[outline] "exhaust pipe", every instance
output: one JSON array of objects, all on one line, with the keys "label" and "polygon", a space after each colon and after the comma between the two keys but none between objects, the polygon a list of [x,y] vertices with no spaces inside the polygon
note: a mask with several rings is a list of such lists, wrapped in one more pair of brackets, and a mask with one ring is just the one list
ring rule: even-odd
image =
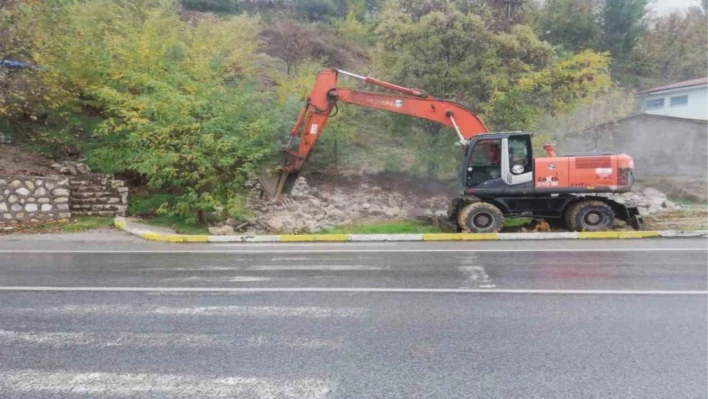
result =
[{"label": "exhaust pipe", "polygon": [[557,157],[555,150],[555,144],[544,144],[543,146],[544,152],[545,150],[548,156],[549,157],[553,158]]}]

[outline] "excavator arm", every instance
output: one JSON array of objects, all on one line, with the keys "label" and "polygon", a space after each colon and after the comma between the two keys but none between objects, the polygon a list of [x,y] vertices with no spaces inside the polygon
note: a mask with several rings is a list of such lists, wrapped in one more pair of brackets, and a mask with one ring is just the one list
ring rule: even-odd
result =
[{"label": "excavator arm", "polygon": [[[292,130],[289,144],[283,151],[284,159],[278,170],[264,173],[259,180],[265,192],[274,197],[291,191],[298,173],[302,169],[338,102],[342,102],[385,111],[407,115],[436,122],[455,130],[461,142],[465,143],[476,135],[489,132],[482,121],[469,109],[454,102],[437,99],[420,90],[407,88],[372,78],[357,75],[335,69],[325,69],[319,73],[315,84]],[[340,73],[401,94],[361,91],[337,87],[337,80]],[[292,148],[297,136],[300,136],[298,148]]]}]

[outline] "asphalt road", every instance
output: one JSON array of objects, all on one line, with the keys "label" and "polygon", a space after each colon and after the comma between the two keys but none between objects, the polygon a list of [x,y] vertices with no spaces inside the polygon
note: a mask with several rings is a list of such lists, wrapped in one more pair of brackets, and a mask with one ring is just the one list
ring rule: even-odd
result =
[{"label": "asphalt road", "polygon": [[87,237],[84,241],[0,238],[0,398],[547,398],[706,398],[708,360],[707,241],[702,239],[525,242],[256,245],[168,245]]}]

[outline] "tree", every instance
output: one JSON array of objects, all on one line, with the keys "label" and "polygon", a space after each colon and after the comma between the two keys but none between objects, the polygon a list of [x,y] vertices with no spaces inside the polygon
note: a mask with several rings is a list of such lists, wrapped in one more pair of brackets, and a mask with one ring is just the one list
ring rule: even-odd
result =
[{"label": "tree", "polygon": [[547,0],[544,7],[540,10],[537,23],[541,38],[557,46],[563,51],[577,52],[589,49],[596,49],[600,48],[602,35],[601,26],[601,12],[602,8],[600,0]]},{"label": "tree", "polygon": [[264,30],[263,35],[266,39],[267,46],[265,51],[270,55],[282,59],[286,65],[286,73],[290,75],[295,72],[298,66],[304,61],[311,58],[312,51],[314,46],[315,29],[311,26],[298,23],[290,16],[285,14],[273,24]]},{"label": "tree", "polygon": [[694,7],[682,12],[678,12],[652,19],[650,26],[646,33],[640,40],[626,69],[624,80],[635,84],[644,87],[708,76],[708,44],[705,38],[708,33],[708,20],[705,13],[699,7]]},{"label": "tree", "polygon": [[62,6],[62,23],[46,24],[41,22],[34,33],[34,42],[40,43],[51,38],[52,45],[33,48],[33,58],[71,94],[75,107],[90,108],[102,118],[92,135],[92,143],[84,146],[88,162],[105,172],[134,171],[147,178],[149,186],[178,193],[178,201],[168,211],[187,217],[203,219],[206,214],[223,208],[226,215],[237,215],[243,211],[244,180],[276,146],[274,123],[278,112],[269,106],[270,95],[255,83],[256,66],[252,63],[259,46],[260,21],[245,15],[190,25],[180,19],[179,9],[173,0],[90,0]]},{"label": "tree", "polygon": [[604,48],[609,51],[620,66],[631,56],[633,50],[645,31],[646,26],[645,21],[649,0],[606,0],[603,9],[604,37]]},{"label": "tree", "polygon": [[[546,112],[562,112],[573,107],[580,99],[608,87],[610,83],[606,68],[609,61],[607,55],[588,52],[562,59],[557,59],[551,46],[537,37],[528,25],[513,25],[508,32],[496,32],[488,27],[495,22],[469,11],[463,11],[453,1],[437,0],[402,0],[389,4],[383,14],[377,31],[378,39],[374,57],[375,65],[381,76],[408,87],[419,87],[436,96],[461,102],[483,117],[493,129],[533,129],[534,123]],[[437,136],[441,128],[438,124],[423,123],[423,129],[428,135]],[[439,151],[455,137],[449,134],[450,140],[438,140],[425,151]],[[437,164],[431,163],[427,169],[431,173],[435,172]]]}]

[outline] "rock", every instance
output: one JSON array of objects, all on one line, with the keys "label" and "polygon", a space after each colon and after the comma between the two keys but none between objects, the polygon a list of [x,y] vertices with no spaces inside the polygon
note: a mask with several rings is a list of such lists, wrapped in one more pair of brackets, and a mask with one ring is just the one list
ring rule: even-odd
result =
[{"label": "rock", "polygon": [[361,209],[366,210],[370,209],[371,208],[371,204],[367,203],[363,203],[361,206]]},{"label": "rock", "polygon": [[650,197],[663,196],[664,198],[666,197],[664,194],[657,190],[653,188],[645,188],[642,192],[645,196]]},{"label": "rock", "polygon": [[27,202],[32,203],[36,202],[36,199],[33,197],[29,197],[28,199],[27,197]]},{"label": "rock", "polygon": [[330,210],[327,212],[327,216],[334,218],[344,218],[346,214],[341,210],[335,208],[335,209]]},{"label": "rock", "polygon": [[18,219],[23,219],[25,217],[25,213],[23,212],[16,212],[15,214],[15,218]]},{"label": "rock", "polygon": [[5,186],[7,183],[7,181],[3,179],[0,179],[0,186]]},{"label": "rock", "polygon": [[7,202],[10,202],[8,203],[12,204],[18,201],[18,197],[15,195],[13,194],[8,197]]},{"label": "rock", "polygon": [[284,226],[284,222],[282,218],[275,216],[277,217],[273,217],[266,221],[267,226],[274,230],[282,230]]},{"label": "rock", "polygon": [[45,197],[46,198],[39,198],[37,202],[41,204],[46,203],[52,202],[51,201],[50,199]]},{"label": "rock", "polygon": [[41,211],[44,212],[52,210],[52,205],[50,204],[42,204],[41,207]]},{"label": "rock", "polygon": [[35,212],[39,209],[38,208],[37,204],[33,203],[28,203],[30,204],[26,204],[24,209],[28,212]]},{"label": "rock", "polygon": [[87,174],[91,172],[90,168],[85,164],[83,163],[79,163],[75,165],[76,170],[80,173],[83,174]]},{"label": "rock", "polygon": [[9,213],[5,213],[4,215],[3,213],[3,218],[6,219],[12,219],[13,217],[13,215]]},{"label": "rock", "polygon": [[58,163],[53,163],[51,166],[51,168],[58,170],[62,168],[63,166],[62,164]]},{"label": "rock", "polygon": [[58,213],[57,217],[60,219],[67,219],[71,217],[71,213]]},{"label": "rock", "polygon": [[44,183],[44,181],[42,180],[35,180],[35,185],[38,187],[43,185]]},{"label": "rock", "polygon": [[385,208],[383,212],[385,215],[386,216],[390,218],[393,218],[397,217],[400,211],[400,209],[398,208]]},{"label": "rock", "polygon": [[19,204],[15,203],[16,204],[12,204],[10,207],[11,210],[17,212],[22,210],[23,208],[23,206]]},{"label": "rock", "polygon": [[434,216],[437,217],[447,217],[447,211],[445,210],[438,210],[434,212]]},{"label": "rock", "polygon": [[55,184],[50,182],[47,182],[45,185],[46,189],[48,190],[52,190],[55,186]]},{"label": "rock", "polygon": [[8,211],[7,203],[6,205],[4,202],[0,202],[0,212],[4,212]]},{"label": "rock", "polygon": [[58,198],[54,198],[53,202],[56,203],[67,203],[68,201],[68,197],[56,197]]},{"label": "rock", "polygon": [[20,188],[15,189],[15,193],[16,193],[22,196],[26,196],[30,194],[30,192],[27,188],[23,187],[18,187]]},{"label": "rock", "polygon": [[68,189],[61,188],[57,188],[57,189],[52,190],[52,194],[58,196],[68,196],[69,194],[69,193]]},{"label": "rock", "polygon": [[216,226],[210,226],[208,227],[208,231],[210,235],[222,235],[221,232],[221,230],[222,226],[214,225]]},{"label": "rock", "polygon": [[36,189],[34,193],[35,196],[43,196],[47,194],[47,192],[45,188],[44,187],[40,187]]},{"label": "rock", "polygon": [[28,181],[23,182],[25,183],[25,187],[31,191],[32,190],[34,190],[35,186],[33,182],[28,180]]},{"label": "rock", "polygon": [[22,182],[19,180],[15,180],[11,182],[8,187],[13,190],[19,188],[23,186]]}]

